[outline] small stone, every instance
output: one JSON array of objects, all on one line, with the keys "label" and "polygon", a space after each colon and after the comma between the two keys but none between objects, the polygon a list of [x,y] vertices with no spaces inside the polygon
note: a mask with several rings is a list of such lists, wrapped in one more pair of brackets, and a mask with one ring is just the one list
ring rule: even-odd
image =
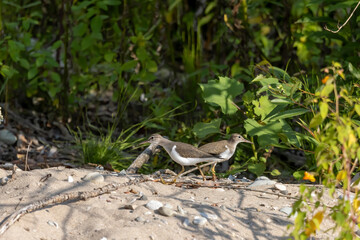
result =
[{"label": "small stone", "polygon": [[230,174],[228,177],[228,178],[230,181],[234,181],[236,178],[236,177]]},{"label": "small stone", "polygon": [[148,200],[148,197],[146,195],[142,195],[139,199],[140,200]]},{"label": "small stone", "polygon": [[146,209],[147,208],[151,210],[157,210],[161,207],[163,207],[163,204],[161,202],[154,200],[149,201],[146,205]]},{"label": "small stone", "polygon": [[7,170],[12,170],[14,166],[14,164],[10,163],[6,162],[8,163],[3,164],[2,167],[3,168]]},{"label": "small stone", "polygon": [[143,222],[146,220],[140,216],[136,218],[135,217],[135,221],[139,222]]},{"label": "small stone", "polygon": [[267,218],[266,221],[267,223],[271,223],[271,219],[269,218]]},{"label": "small stone", "polygon": [[190,223],[189,219],[187,218],[185,218],[182,224],[186,227],[188,227]]},{"label": "small stone", "polygon": [[49,220],[47,223],[51,226],[58,228],[58,224],[56,222]]},{"label": "small stone", "polygon": [[240,182],[251,182],[251,180],[246,178],[247,177],[242,177],[244,178],[240,179]]},{"label": "small stone", "polygon": [[279,210],[279,211],[284,213],[288,215],[289,216],[292,212],[292,208],[290,207],[284,207]]},{"label": "small stone", "polygon": [[125,169],[121,170],[118,174],[118,176],[125,176],[127,174]]},{"label": "small stone", "polygon": [[271,209],[272,210],[278,211],[279,209],[279,207],[274,206],[276,207],[272,206]]},{"label": "small stone", "polygon": [[196,226],[197,225],[201,226],[205,224],[206,224],[207,220],[206,218],[199,216],[195,216],[193,222]]},{"label": "small stone", "polygon": [[128,204],[124,206],[124,209],[135,210],[137,206],[133,204]]},{"label": "small stone", "polygon": [[201,214],[201,216],[206,218],[207,219],[211,220],[215,220],[219,217],[217,215],[213,214],[206,213],[204,212],[199,213]]},{"label": "small stone", "polygon": [[160,207],[158,210],[161,215],[169,217],[174,215],[175,213],[176,212],[171,209],[167,207]]},{"label": "small stone", "polygon": [[70,183],[74,182],[74,180],[72,176],[68,176],[68,182]]},{"label": "small stone", "polygon": [[163,206],[168,208],[170,209],[173,209],[173,206],[171,204],[167,203]]},{"label": "small stone", "polygon": [[288,191],[286,190],[284,191],[280,191],[280,193],[284,195],[288,195]]},{"label": "small stone", "polygon": [[7,177],[3,177],[2,179],[1,177],[0,183],[1,185],[5,185],[9,180],[9,178]]},{"label": "small stone", "polygon": [[286,191],[286,186],[285,185],[280,183],[277,183],[273,186],[276,186],[274,187],[280,191]]},{"label": "small stone", "polygon": [[178,210],[179,214],[184,215],[186,214],[186,212],[182,207],[178,205],[177,208],[177,212]]},{"label": "small stone", "polygon": [[96,170],[98,170],[103,171],[104,169],[104,167],[102,166],[96,166]]},{"label": "small stone", "polygon": [[86,176],[82,178],[82,180],[87,181],[89,181],[93,183],[100,183],[104,182],[104,178],[100,173],[96,172],[92,172],[86,175]]},{"label": "small stone", "polygon": [[107,238],[105,237],[103,237],[99,240],[107,240]]},{"label": "small stone", "polygon": [[277,182],[271,180],[268,178],[264,176],[260,176],[262,177],[258,177],[253,183],[248,186],[249,188],[261,186],[272,185],[273,185]]},{"label": "small stone", "polygon": [[13,145],[17,140],[17,138],[13,133],[6,129],[2,129],[4,130],[0,130],[0,142],[2,142],[8,145]]},{"label": "small stone", "polygon": [[263,203],[260,203],[260,206],[265,207],[267,206]]}]

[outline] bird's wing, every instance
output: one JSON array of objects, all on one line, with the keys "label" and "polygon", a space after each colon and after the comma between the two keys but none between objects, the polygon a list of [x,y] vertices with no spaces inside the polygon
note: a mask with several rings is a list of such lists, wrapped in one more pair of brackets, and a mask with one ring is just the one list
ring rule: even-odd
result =
[{"label": "bird's wing", "polygon": [[[189,144],[178,142],[176,142],[176,150],[179,154],[181,157],[190,158],[211,158],[215,157],[213,155],[202,151]],[[181,154],[179,153],[180,151],[181,153]]]},{"label": "bird's wing", "polygon": [[[220,158],[220,154],[227,150],[226,146],[225,148],[227,141],[225,140],[223,141],[215,142],[206,144],[202,146],[199,147],[199,150],[203,151]],[[221,143],[221,145],[218,144]]]}]

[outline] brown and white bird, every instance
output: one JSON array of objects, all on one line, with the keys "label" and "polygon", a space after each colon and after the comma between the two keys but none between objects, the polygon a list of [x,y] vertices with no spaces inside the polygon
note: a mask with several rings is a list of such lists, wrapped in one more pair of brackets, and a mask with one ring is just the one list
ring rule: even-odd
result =
[{"label": "brown and white bird", "polygon": [[212,164],[211,170],[213,177],[214,182],[216,180],[215,169],[217,162],[221,162],[229,160],[233,155],[235,152],[236,148],[238,144],[243,142],[253,144],[252,142],[245,139],[239,134],[235,133],[236,134],[232,134],[228,140],[223,140],[206,144],[199,147],[198,149],[204,152],[208,153],[212,155],[218,159],[214,164]]},{"label": "brown and white bird", "polygon": [[[182,170],[178,174],[170,183],[175,183],[178,176],[185,171],[184,166],[195,165],[197,166],[204,180],[207,180],[200,168],[197,164],[201,162],[216,162],[220,160],[217,157],[211,154],[204,152],[189,144],[180,142],[175,142],[167,139],[158,134],[154,134],[149,137],[147,141],[142,143],[149,143],[159,145],[163,147],[173,160],[182,166]],[[161,177],[161,181],[165,184],[167,184],[162,178]]]}]

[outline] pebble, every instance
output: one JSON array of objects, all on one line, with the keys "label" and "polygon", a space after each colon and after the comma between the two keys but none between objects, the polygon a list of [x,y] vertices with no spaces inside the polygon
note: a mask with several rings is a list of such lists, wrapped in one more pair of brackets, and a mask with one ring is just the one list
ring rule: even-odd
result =
[{"label": "pebble", "polygon": [[121,170],[118,174],[118,176],[125,176],[127,174],[125,169]]},{"label": "pebble", "polygon": [[107,240],[107,238],[105,237],[103,237],[99,240]]},{"label": "pebble", "polygon": [[49,220],[47,223],[51,226],[58,228],[58,224],[56,222]]},{"label": "pebble", "polygon": [[173,216],[175,214],[175,210],[174,212],[173,210],[169,208],[164,206],[165,207],[160,207],[158,210],[161,215],[169,217]]},{"label": "pebble", "polygon": [[154,200],[149,201],[146,205],[146,209],[147,208],[151,210],[157,210],[161,207],[163,207],[163,204],[161,202]]},{"label": "pebble", "polygon": [[251,182],[251,180],[246,178],[247,177],[244,177],[238,181],[243,182]]},{"label": "pebble", "polygon": [[72,176],[68,176],[68,182],[70,183],[74,182],[74,180]]},{"label": "pebble", "polygon": [[94,183],[100,183],[104,182],[104,178],[100,173],[96,172],[92,172],[86,175],[86,176],[81,179],[85,181],[90,181]]},{"label": "pebble", "polygon": [[2,179],[1,177],[0,183],[1,185],[5,185],[9,180],[9,178],[7,177],[3,177]]},{"label": "pebble", "polygon": [[186,214],[186,212],[182,207],[178,205],[177,208],[177,212],[178,210],[179,214],[184,215]]},{"label": "pebble", "polygon": [[230,174],[228,177],[229,180],[231,181],[235,181],[236,177]]},{"label": "pebble", "polygon": [[218,216],[214,214],[204,213],[206,212],[201,212],[200,215],[205,218],[210,220],[214,220],[218,219]]},{"label": "pebble", "polygon": [[206,218],[199,216],[195,216],[193,222],[196,226],[197,225],[201,226],[205,224],[206,224],[207,220]]},{"label": "pebble", "polygon": [[135,221],[139,222],[143,222],[146,220],[140,216],[136,218],[135,217]]},{"label": "pebble", "polygon": [[249,188],[261,186],[272,185],[274,185],[276,182],[264,176],[261,176],[257,178],[253,183],[248,186]]},{"label": "pebble", "polygon": [[148,200],[148,197],[145,195],[140,195],[142,196],[138,199],[141,200]]},{"label": "pebble", "polygon": [[292,212],[292,208],[290,207],[283,207],[282,209],[281,207],[279,211],[284,213],[288,215],[289,216]]},{"label": "pebble", "polygon": [[17,138],[13,133],[6,129],[2,129],[4,130],[0,130],[0,141],[8,145],[13,145],[17,140]]},{"label": "pebble", "polygon": [[276,186],[274,187],[280,191],[286,191],[287,190],[285,185],[280,183],[277,183],[273,186]]},{"label": "pebble", "polygon": [[188,218],[185,218],[182,224],[186,227],[189,226],[190,222]]},{"label": "pebble", "polygon": [[124,206],[124,209],[135,210],[137,206],[134,204],[128,204]]}]

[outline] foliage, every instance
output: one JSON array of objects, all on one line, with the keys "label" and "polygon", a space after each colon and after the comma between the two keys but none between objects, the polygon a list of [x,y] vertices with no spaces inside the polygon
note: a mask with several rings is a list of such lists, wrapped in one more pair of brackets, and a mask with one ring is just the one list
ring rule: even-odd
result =
[{"label": "foliage", "polygon": [[[357,189],[353,200],[350,196],[351,178],[356,170],[360,156],[359,140],[360,134],[360,102],[358,96],[357,86],[347,79],[340,64],[335,62],[332,66],[324,69],[326,75],[322,80],[323,85],[312,96],[312,102],[317,104],[318,107],[314,109],[314,115],[310,122],[308,130],[311,131],[311,135],[319,142],[315,149],[315,155],[317,162],[317,171],[313,174],[305,173],[304,179],[314,180],[314,175],[320,175],[323,184],[327,188],[322,188],[320,192],[314,194],[315,188],[302,186],[300,191],[301,197],[294,205],[293,214],[297,214],[294,227],[293,234],[295,239],[306,239],[312,235],[315,235],[321,224],[324,219],[329,219],[334,222],[334,226],[330,230],[337,231],[337,239],[352,239],[356,238],[355,231],[355,227],[360,216],[358,200],[359,197]],[[322,199],[328,189],[330,194],[333,198],[337,197],[335,193],[335,187],[340,184],[342,187],[342,198],[337,200],[335,205],[330,207],[325,205]],[[355,74],[359,71],[349,64],[349,68],[353,74],[354,79],[360,80],[359,76]]]}]

